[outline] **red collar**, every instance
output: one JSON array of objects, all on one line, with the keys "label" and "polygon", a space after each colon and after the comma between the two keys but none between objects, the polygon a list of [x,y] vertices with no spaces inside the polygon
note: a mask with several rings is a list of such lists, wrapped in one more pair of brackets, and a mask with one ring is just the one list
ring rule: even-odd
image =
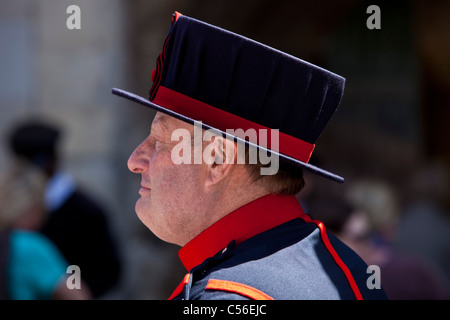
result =
[{"label": "red collar", "polygon": [[236,245],[256,235],[303,215],[305,215],[297,199],[293,196],[283,196],[270,194],[253,201],[232,212],[205,230],[185,245],[179,252],[179,256],[184,266],[189,271],[200,264],[208,258],[213,256],[228,245],[232,240],[236,240]]}]

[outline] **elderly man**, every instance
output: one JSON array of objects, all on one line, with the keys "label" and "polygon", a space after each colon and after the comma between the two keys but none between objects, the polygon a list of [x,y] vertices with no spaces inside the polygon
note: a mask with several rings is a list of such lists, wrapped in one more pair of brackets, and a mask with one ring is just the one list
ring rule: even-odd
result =
[{"label": "elderly man", "polygon": [[135,149],[128,162],[129,170],[142,176],[136,211],[142,222],[162,240],[182,246],[178,254],[188,273],[169,299],[384,299],[383,289],[368,290],[367,284],[367,266],[358,256],[335,237],[327,233],[323,224],[307,216],[294,196],[304,185],[302,168],[339,182],[342,178],[308,163],[315,142],[336,109],[343,94],[344,79],[328,71],[241,36],[175,12],[172,19],[172,25],[152,76],[153,83],[148,100],[119,89],[113,89],[113,93],[157,110],[149,136]]}]

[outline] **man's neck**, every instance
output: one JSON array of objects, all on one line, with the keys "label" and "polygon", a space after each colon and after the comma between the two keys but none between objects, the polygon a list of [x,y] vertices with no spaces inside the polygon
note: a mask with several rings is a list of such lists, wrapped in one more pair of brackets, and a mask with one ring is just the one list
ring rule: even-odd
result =
[{"label": "man's neck", "polygon": [[243,190],[237,194],[225,194],[217,203],[216,209],[217,214],[215,216],[215,222],[248,203],[253,201],[268,194],[268,192],[264,190],[252,190],[246,189],[248,190]]},{"label": "man's neck", "polygon": [[208,197],[209,201],[208,210],[207,208],[208,219],[205,219],[201,227],[193,234],[183,242],[182,246],[187,243],[212,225],[232,212],[249,203],[268,194],[268,192],[262,188],[259,187],[255,184],[239,184],[235,185],[226,185],[212,193],[210,197]]}]

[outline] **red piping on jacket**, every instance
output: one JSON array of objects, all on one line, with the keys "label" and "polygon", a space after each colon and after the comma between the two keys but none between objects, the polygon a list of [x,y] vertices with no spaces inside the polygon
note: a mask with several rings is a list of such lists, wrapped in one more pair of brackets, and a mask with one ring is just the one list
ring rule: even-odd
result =
[{"label": "red piping on jacket", "polygon": [[313,220],[307,215],[302,215],[300,218],[304,220],[305,222],[309,223],[313,223],[317,225],[320,231],[321,237],[327,250],[328,250],[334,260],[343,272],[348,281],[353,292],[357,300],[364,300],[355,281],[349,269],[341,259],[337,253],[332,246],[328,238],[324,225],[321,221],[317,220]]}]

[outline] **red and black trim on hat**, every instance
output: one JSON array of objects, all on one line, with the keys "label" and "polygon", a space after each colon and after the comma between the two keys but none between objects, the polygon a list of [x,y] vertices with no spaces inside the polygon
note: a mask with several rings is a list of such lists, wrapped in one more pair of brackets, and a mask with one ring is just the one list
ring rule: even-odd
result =
[{"label": "red and black trim on hat", "polygon": [[[149,96],[149,100],[152,101],[155,97],[157,91],[161,83],[162,72],[163,68],[164,61],[166,54],[166,50],[167,44],[170,38],[171,32],[170,30],[164,42],[163,48],[157,59],[156,64],[157,65],[156,69],[152,71],[151,78],[153,84],[150,90]],[[172,28],[180,16],[182,16],[182,14],[176,11],[175,12],[172,16],[171,28]]]},{"label": "red and black trim on hat", "polygon": [[[200,121],[202,128],[206,130],[210,129],[215,131],[225,137],[230,138],[230,135],[225,131],[221,130],[206,123],[201,120],[194,119],[152,102],[144,98],[129,92],[116,88],[112,88],[112,93],[151,108],[155,110],[166,114],[175,118],[194,125]],[[302,161],[274,150],[269,149],[263,146],[254,144],[252,142],[237,136],[231,136],[236,140],[246,144],[257,148],[269,153],[273,153],[278,155],[280,159],[289,163],[300,166],[309,171],[329,179],[340,183],[344,183],[344,178],[340,176],[308,163],[307,161]],[[308,157],[308,161],[311,154],[308,155],[308,147],[306,147],[302,153],[303,155]],[[281,142],[281,134],[280,136],[280,146],[283,145],[289,146],[289,142],[285,143]],[[302,142],[297,141],[297,144],[301,144]]]},{"label": "red and black trim on hat", "polygon": [[160,86],[152,102],[157,104],[193,119],[197,119],[223,132],[228,132],[232,130],[236,136],[244,140],[251,139],[245,133],[250,129],[255,130],[256,136],[256,141],[248,140],[251,142],[272,151],[278,152],[306,163],[308,162],[314,149],[315,145],[288,135],[282,132],[278,132],[279,137],[278,146],[271,141],[271,129],[259,124],[245,119],[225,111],[184,95],[165,87]]}]

